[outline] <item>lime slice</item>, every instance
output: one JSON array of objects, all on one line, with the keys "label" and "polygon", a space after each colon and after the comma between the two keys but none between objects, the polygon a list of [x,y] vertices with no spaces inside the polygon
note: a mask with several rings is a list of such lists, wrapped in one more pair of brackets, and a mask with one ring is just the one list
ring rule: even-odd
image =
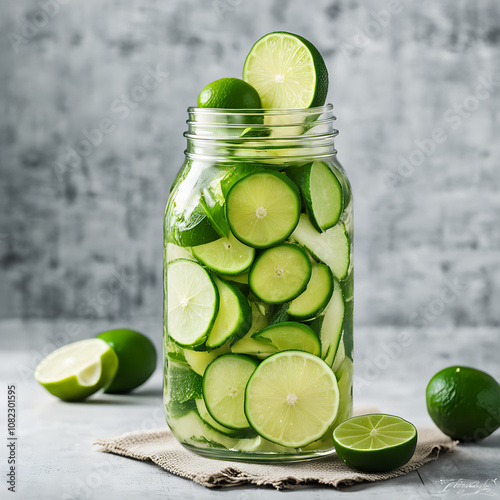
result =
[{"label": "lime slice", "polygon": [[410,460],[414,453],[417,442],[417,430],[411,423],[397,416],[382,414],[369,414],[351,418],[338,426],[333,433],[334,444],[337,454],[346,464],[355,469],[365,472],[386,472],[402,466]]},{"label": "lime slice", "polygon": [[341,186],[335,175],[325,162],[317,161],[301,167],[288,169],[287,174],[298,186],[303,196],[313,224],[318,231],[322,232],[334,226],[338,221],[342,211],[343,201],[343,195]]},{"label": "lime slice", "polygon": [[105,393],[126,393],[131,391],[144,383],[152,375],[156,368],[157,360],[157,355],[155,347],[151,340],[147,337],[140,333],[129,329],[118,329],[101,333],[97,337],[107,342],[117,355],[119,362],[118,370],[113,380],[105,389]]},{"label": "lime slice", "polygon": [[34,375],[36,380],[52,394],[66,401],[81,401],[111,383],[118,369],[118,358],[115,352],[103,339],[88,339],[72,343],[55,350],[40,362],[36,368]]},{"label": "lime slice", "polygon": [[339,222],[333,227],[321,233],[316,230],[306,214],[301,214],[299,222],[290,239],[297,242],[307,249],[316,259],[328,265],[337,279],[342,280],[346,275],[349,268],[350,260],[350,247],[349,238],[343,223]]},{"label": "lime slice", "polygon": [[283,244],[266,250],[257,258],[249,273],[249,284],[255,296],[264,302],[271,304],[282,303],[293,299],[302,293],[306,288],[311,276],[311,262],[306,252],[297,245]]},{"label": "lime slice", "polygon": [[328,429],[335,419],[339,404],[339,393],[336,379],[330,367],[318,357],[306,352],[290,350],[277,353],[262,361],[251,377],[247,385],[245,400],[245,413],[250,424],[261,436],[280,445],[295,448],[304,446],[320,438]]},{"label": "lime slice", "polygon": [[242,243],[231,234],[227,237],[224,237],[213,242],[191,248],[193,255],[207,267],[215,273],[227,275],[238,275],[244,273],[251,265],[253,261],[255,253],[254,249]]},{"label": "lime slice", "polygon": [[212,417],[223,426],[234,429],[246,429],[250,427],[245,416],[244,407],[245,389],[248,380],[257,366],[257,362],[251,358],[245,356],[233,354],[227,354],[218,358],[207,367],[203,379],[203,397],[208,410]]},{"label": "lime slice", "polygon": [[284,174],[268,171],[248,175],[235,183],[228,193],[226,207],[229,224],[234,235],[241,241],[255,248],[266,248],[285,240],[292,232],[298,223],[301,207],[300,196],[297,187]]},{"label": "lime slice", "polygon": [[274,32],[266,35],[255,43],[246,59],[243,71],[243,79],[249,83],[256,89],[260,96],[263,108],[305,108],[324,105],[328,89],[328,73],[323,59],[320,53],[310,42],[299,36],[284,32]]},{"label": "lime slice", "polygon": [[252,321],[252,313],[251,308],[247,300],[236,286],[224,282],[214,277],[219,294],[219,310],[214,324],[206,341],[206,345],[209,349],[221,346],[230,339],[232,343],[238,340],[246,334],[250,328]]},{"label": "lime slice", "polygon": [[281,322],[268,327],[254,334],[253,338],[259,342],[266,343],[277,352],[287,350],[301,350],[319,356],[321,348],[320,343],[318,338],[312,329],[306,325],[294,322]]},{"label": "lime slice", "polygon": [[187,259],[179,259],[168,263],[167,268],[167,300],[168,322],[168,333],[172,339],[181,345],[187,347],[198,346],[204,342],[216,318],[219,305],[219,298],[217,289],[208,272],[201,266],[195,262]]},{"label": "lime slice", "polygon": [[311,319],[319,315],[324,309],[330,300],[334,289],[334,280],[333,275],[329,267],[323,264],[312,264],[312,270],[311,277],[304,292],[290,302],[286,311],[290,317],[300,320],[304,320]]}]

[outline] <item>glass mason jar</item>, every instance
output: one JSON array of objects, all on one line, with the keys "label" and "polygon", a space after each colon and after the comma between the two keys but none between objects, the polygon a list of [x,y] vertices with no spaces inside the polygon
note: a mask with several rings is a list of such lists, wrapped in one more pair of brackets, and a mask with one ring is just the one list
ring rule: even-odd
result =
[{"label": "glass mason jar", "polygon": [[353,236],[352,197],[349,181],[336,156],[333,105],[308,109],[242,110],[189,108],[186,159],[172,187],[166,209],[164,225],[164,402],[167,422],[176,438],[187,448],[206,457],[241,461],[280,462],[318,458],[333,453],[332,430],[352,414],[353,292]]}]

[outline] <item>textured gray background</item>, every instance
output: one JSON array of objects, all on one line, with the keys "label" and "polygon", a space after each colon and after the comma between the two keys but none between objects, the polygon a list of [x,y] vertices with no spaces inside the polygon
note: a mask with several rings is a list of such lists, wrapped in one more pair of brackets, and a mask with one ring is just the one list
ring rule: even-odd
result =
[{"label": "textured gray background", "polygon": [[[354,1],[178,0],[48,1],[43,11],[44,1],[26,0],[0,3],[0,84],[0,325],[4,346],[33,348],[51,339],[56,343],[92,334],[107,326],[132,325],[146,329],[159,343],[162,305],[162,217],[169,186],[183,159],[186,106],[195,104],[200,88],[216,78],[241,75],[243,61],[253,42],[266,32],[283,29],[301,34],[315,43],[325,57],[331,80],[329,99],[336,106],[339,156],[352,180],[355,202],[356,325],[415,329],[432,327],[448,346],[456,327],[483,327],[486,341],[496,347],[500,314],[500,173],[498,169],[500,124],[500,86],[486,83],[497,70],[500,53],[500,6],[497,1]],[[154,69],[161,71],[155,89],[145,90],[142,81]],[[86,130],[94,135],[95,145],[84,145]],[[67,158],[71,150],[80,152],[80,159]],[[100,126],[107,132],[100,135],[91,131]],[[401,166],[405,160],[414,162],[414,168]],[[395,14],[379,13],[390,8]]]}]

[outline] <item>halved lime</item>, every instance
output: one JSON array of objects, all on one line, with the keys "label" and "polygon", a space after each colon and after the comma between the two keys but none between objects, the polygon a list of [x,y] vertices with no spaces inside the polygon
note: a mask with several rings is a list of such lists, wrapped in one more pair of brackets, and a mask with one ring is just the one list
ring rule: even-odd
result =
[{"label": "halved lime", "polygon": [[312,222],[316,229],[321,232],[333,227],[337,223],[342,211],[343,195],[341,186],[334,173],[325,162],[317,161],[300,167],[287,169],[287,174],[298,186],[304,198]]},{"label": "halved lime", "polygon": [[350,247],[349,238],[343,223],[340,221],[333,227],[321,233],[317,231],[306,214],[301,214],[299,222],[290,239],[297,242],[303,246],[318,260],[328,265],[337,279],[342,280],[346,275],[349,268],[350,260]]},{"label": "halved lime", "polygon": [[66,401],[81,401],[111,383],[118,369],[118,358],[115,352],[103,339],[88,339],[69,344],[53,351],[37,365],[34,375],[36,380],[52,394]]},{"label": "halved lime", "polygon": [[219,294],[219,310],[215,321],[206,341],[207,348],[215,348],[221,346],[229,340],[233,343],[245,335],[251,327],[252,319],[252,312],[249,303],[237,287],[216,278],[214,278]]},{"label": "halved lime", "polygon": [[202,266],[195,262],[187,259],[179,259],[168,263],[167,268],[167,289],[168,333],[173,340],[185,347],[194,347],[203,343],[211,329],[217,315],[219,304],[219,296],[217,288],[209,274]]},{"label": "halved lime", "polygon": [[366,472],[386,472],[402,466],[410,460],[414,453],[417,442],[417,431],[413,424],[399,417],[385,414],[368,414],[354,417],[345,421],[337,427],[333,433],[334,444],[338,456],[349,466],[355,469]]},{"label": "halved lime", "polygon": [[334,280],[333,275],[329,267],[323,264],[312,264],[312,270],[311,277],[304,292],[290,302],[287,309],[288,316],[300,320],[305,320],[313,318],[319,315],[329,302],[334,290]]},{"label": "halved lime", "polygon": [[242,243],[231,234],[227,237],[224,237],[213,242],[191,248],[192,254],[208,268],[218,274],[231,275],[238,275],[244,273],[251,265],[253,261],[255,253],[254,249]]},{"label": "halved lime", "polygon": [[307,108],[313,106],[322,106],[325,102],[328,89],[328,73],[323,58],[317,49],[307,40],[294,34],[283,32],[274,32],[266,35],[255,43],[246,59],[243,71],[243,79],[252,85],[259,93],[263,108]]},{"label": "halved lime", "polygon": [[257,341],[268,344],[277,352],[287,350],[301,350],[319,356],[321,348],[319,340],[317,336],[311,328],[303,324],[295,322],[283,322],[274,324],[256,333],[251,336]]},{"label": "halved lime", "polygon": [[249,423],[261,436],[280,445],[295,448],[304,446],[320,438],[328,429],[335,419],[339,404],[339,392],[335,376],[330,367],[318,357],[306,352],[290,350],[277,353],[262,361],[248,382],[245,397],[245,412]]},{"label": "halved lime", "polygon": [[248,175],[235,183],[228,193],[226,207],[229,224],[234,235],[241,241],[255,248],[267,248],[286,239],[295,228],[298,222],[301,208],[300,195],[298,190],[294,183],[283,174],[269,171],[265,171]]},{"label": "halved lime", "polygon": [[217,358],[207,367],[203,379],[203,397],[208,410],[212,417],[223,426],[234,429],[246,429],[250,427],[245,416],[244,407],[245,389],[248,380],[257,366],[257,362],[253,359],[246,356],[231,354],[227,354]]},{"label": "halved lime", "polygon": [[264,302],[271,304],[282,303],[293,299],[302,293],[306,288],[311,276],[311,262],[305,251],[297,245],[283,244],[266,250],[259,255],[249,273],[249,284],[255,296]]}]

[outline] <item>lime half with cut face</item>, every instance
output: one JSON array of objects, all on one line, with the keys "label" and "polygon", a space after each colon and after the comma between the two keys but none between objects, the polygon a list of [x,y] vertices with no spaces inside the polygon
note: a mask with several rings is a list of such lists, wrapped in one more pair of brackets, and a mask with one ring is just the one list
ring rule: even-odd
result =
[{"label": "lime half with cut face", "polygon": [[349,466],[355,469],[366,472],[386,472],[402,466],[408,462],[414,454],[417,442],[417,431],[413,424],[399,417],[385,414],[369,414],[354,417],[345,421],[337,427],[333,433],[334,446],[338,456]]},{"label": "lime half with cut face", "polygon": [[52,394],[66,401],[81,401],[111,383],[118,369],[118,358],[115,352],[103,339],[88,339],[72,343],[55,350],[40,362],[35,371],[35,379]]}]

